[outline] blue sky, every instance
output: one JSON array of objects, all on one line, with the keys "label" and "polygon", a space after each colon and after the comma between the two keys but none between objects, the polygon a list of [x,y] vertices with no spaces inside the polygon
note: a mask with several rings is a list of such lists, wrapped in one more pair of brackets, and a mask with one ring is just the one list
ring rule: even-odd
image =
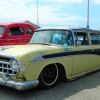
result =
[{"label": "blue sky", "polygon": [[[87,25],[87,4],[88,0],[38,0],[38,11],[39,25],[42,27],[86,27]],[[2,1],[0,0],[0,22],[6,22],[19,21],[23,21],[28,20],[36,24],[37,24],[37,0],[2,0]],[[93,29],[100,29],[100,0],[89,0],[90,2],[90,8],[89,27]]]}]

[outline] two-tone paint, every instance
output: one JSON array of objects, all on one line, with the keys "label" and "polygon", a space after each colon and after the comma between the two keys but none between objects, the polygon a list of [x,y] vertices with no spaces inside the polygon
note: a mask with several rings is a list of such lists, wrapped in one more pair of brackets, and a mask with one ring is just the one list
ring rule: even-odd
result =
[{"label": "two-tone paint", "polygon": [[[2,82],[2,76],[4,76],[3,73],[0,73],[1,78],[0,79],[0,84],[4,83],[3,85],[16,88],[18,90],[22,90],[30,88],[35,87],[39,84],[39,76],[44,68],[49,65],[52,64],[56,65],[56,66],[60,65],[61,71],[63,68],[64,78],[65,78],[69,80],[80,76],[100,69],[100,45],[93,45],[91,44],[90,35],[91,32],[99,33],[100,35],[100,32],[98,31],[87,29],[82,28],[72,29],[63,29],[61,27],[60,30],[69,30],[71,31],[73,35],[73,39],[74,43],[72,46],[63,46],[38,44],[34,44],[22,45],[3,47],[3,50],[1,47],[0,56],[0,57],[7,58],[12,58],[16,60],[20,63],[23,63],[25,68],[25,72],[23,73],[20,72],[20,70],[18,70],[18,74],[15,76],[5,76],[5,81]],[[89,44],[90,45],[77,45],[76,41],[75,43],[74,32],[85,32],[88,34]],[[44,30],[46,29],[39,29],[39,31]],[[57,29],[58,31],[59,29],[59,28]],[[18,85],[19,87],[16,86]],[[46,30],[48,30],[47,28]]]}]

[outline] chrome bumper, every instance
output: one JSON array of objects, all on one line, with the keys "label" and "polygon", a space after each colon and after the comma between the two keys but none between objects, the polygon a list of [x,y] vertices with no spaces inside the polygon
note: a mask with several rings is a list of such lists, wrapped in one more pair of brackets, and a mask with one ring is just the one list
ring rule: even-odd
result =
[{"label": "chrome bumper", "polygon": [[9,77],[4,79],[1,77],[0,78],[0,85],[4,85],[5,86],[14,88],[20,91],[28,89],[33,88],[37,86],[38,86],[39,81],[38,80],[26,81],[23,82],[21,81],[10,79]]}]

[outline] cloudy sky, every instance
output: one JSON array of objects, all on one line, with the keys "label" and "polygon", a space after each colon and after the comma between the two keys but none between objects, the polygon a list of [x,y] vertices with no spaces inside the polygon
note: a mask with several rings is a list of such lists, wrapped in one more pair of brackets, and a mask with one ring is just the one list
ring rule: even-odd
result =
[{"label": "cloudy sky", "polygon": [[[38,17],[39,25],[42,27],[51,27],[55,26],[62,27],[86,27],[87,25],[87,4],[88,0],[38,0]],[[36,24],[38,24],[37,19],[37,0],[0,0],[0,22],[6,22],[19,21],[23,21],[28,20]],[[89,27],[95,29],[100,29],[100,0],[89,0],[90,2],[90,8]]]}]

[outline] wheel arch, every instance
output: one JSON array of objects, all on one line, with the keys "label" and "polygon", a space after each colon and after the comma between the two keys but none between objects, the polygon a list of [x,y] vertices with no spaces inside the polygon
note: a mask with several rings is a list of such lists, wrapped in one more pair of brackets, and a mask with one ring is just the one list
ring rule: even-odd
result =
[{"label": "wheel arch", "polygon": [[67,80],[66,73],[64,66],[60,63],[55,63],[58,67],[60,74],[61,79],[66,81]]},{"label": "wheel arch", "polygon": [[66,73],[64,66],[60,63],[50,63],[48,64],[43,67],[42,68],[39,72],[38,77],[38,79],[42,71],[45,67],[53,65],[58,67],[61,79],[66,81],[67,80]]}]

